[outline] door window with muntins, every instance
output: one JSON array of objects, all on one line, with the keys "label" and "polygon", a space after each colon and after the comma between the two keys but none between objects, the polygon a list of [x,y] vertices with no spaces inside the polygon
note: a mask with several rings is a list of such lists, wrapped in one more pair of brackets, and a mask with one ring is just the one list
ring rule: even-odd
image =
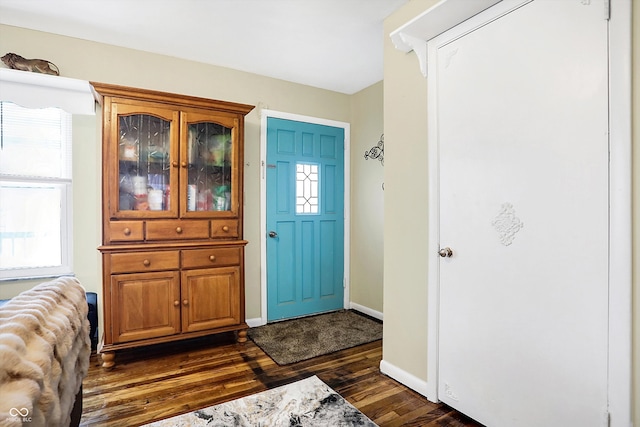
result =
[{"label": "door window with muntins", "polygon": [[297,163],[296,168],[296,214],[317,214],[319,211],[319,168],[318,164],[302,163]]}]

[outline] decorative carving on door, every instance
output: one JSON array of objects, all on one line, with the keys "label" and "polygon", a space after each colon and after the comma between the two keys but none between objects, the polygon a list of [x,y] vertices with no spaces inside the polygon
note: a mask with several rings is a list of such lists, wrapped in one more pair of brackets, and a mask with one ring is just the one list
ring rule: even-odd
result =
[{"label": "decorative carving on door", "polygon": [[524,227],[524,223],[516,216],[512,203],[503,203],[500,211],[496,217],[492,222],[492,224],[498,233],[500,241],[503,245],[508,246],[512,244],[516,234]]},{"label": "decorative carving on door", "polygon": [[446,396],[455,401],[459,401],[458,395],[454,393],[452,389],[448,383],[446,383],[444,384],[445,394]]}]

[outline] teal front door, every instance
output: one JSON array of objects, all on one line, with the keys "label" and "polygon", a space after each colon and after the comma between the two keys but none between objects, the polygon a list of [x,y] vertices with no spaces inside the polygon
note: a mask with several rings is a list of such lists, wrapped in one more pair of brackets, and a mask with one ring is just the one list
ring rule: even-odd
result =
[{"label": "teal front door", "polygon": [[267,121],[266,208],[267,242],[266,246],[267,268],[267,320],[272,321],[341,309],[344,305],[344,129],[322,125],[270,117]]}]

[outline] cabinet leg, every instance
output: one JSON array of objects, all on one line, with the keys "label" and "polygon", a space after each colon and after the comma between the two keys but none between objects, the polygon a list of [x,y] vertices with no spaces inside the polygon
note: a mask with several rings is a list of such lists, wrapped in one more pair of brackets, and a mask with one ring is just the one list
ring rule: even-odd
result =
[{"label": "cabinet leg", "polygon": [[247,340],[247,330],[245,329],[246,330],[241,330],[237,332],[237,342],[240,343],[245,343]]},{"label": "cabinet leg", "polygon": [[103,360],[102,367],[106,369],[112,369],[115,365],[115,352],[106,352],[101,354],[102,360]]}]

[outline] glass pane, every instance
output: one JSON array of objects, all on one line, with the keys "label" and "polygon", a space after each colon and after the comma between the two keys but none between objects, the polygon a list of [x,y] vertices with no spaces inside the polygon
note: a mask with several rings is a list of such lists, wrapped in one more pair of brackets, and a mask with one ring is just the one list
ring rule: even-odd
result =
[{"label": "glass pane", "polygon": [[224,211],[231,210],[232,172],[233,153],[232,148],[232,129],[215,123],[204,122],[190,124],[188,135],[188,196],[187,211]]},{"label": "glass pane", "polygon": [[302,164],[300,163],[296,165],[296,213],[303,213],[314,214],[318,213],[319,205],[318,189],[319,181],[318,164]]},{"label": "glass pane", "polygon": [[140,115],[119,116],[119,210],[169,210],[170,174],[169,160],[170,148],[170,122],[154,116],[140,114]]},{"label": "glass pane", "polygon": [[44,184],[14,183],[4,182],[0,186],[0,268],[5,269],[60,266],[62,262],[61,217],[61,210],[63,189],[65,184]]}]

